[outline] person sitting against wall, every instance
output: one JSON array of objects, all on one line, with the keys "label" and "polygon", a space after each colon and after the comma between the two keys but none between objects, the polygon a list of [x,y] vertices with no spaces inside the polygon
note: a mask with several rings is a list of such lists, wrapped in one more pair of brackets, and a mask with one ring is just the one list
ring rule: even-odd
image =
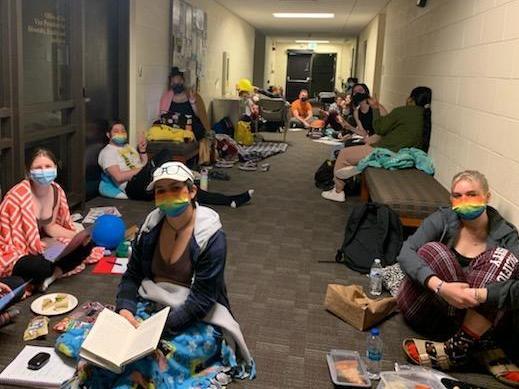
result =
[{"label": "person sitting against wall", "polygon": [[[334,177],[335,187],[328,191],[322,192],[322,197],[329,200],[345,203],[344,181],[360,172],[355,168],[358,162],[369,155],[377,147],[386,148],[397,153],[402,148],[414,147],[422,149],[424,142],[423,133],[430,133],[431,123],[431,112],[430,107],[432,92],[430,88],[424,87],[415,87],[406,101],[406,106],[397,107],[386,115],[376,117],[373,123],[375,135],[365,137],[367,144],[344,148],[338,154],[334,169]],[[378,106],[378,102],[371,102]]]},{"label": "person sitting against wall", "polygon": [[293,117],[289,121],[289,128],[310,128],[313,115],[313,110],[312,106],[308,101],[308,90],[304,89],[301,89],[298,96],[298,99],[294,100],[291,105],[291,112]]},{"label": "person sitting against wall", "polygon": [[26,171],[27,177],[8,191],[0,205],[0,276],[3,282],[11,288],[20,285],[16,278],[14,280],[17,285],[11,283],[13,279],[3,278],[13,276],[28,281],[34,286],[44,290],[53,282],[64,274],[76,270],[83,270],[78,266],[89,256],[94,245],[89,239],[69,254],[54,262],[47,260],[43,255],[45,248],[55,240],[65,242],[73,238],[77,233],[72,222],[65,192],[55,181],[57,174],[57,159],[51,151],[43,148],[37,148],[26,162]]},{"label": "person sitting against wall", "polygon": [[[228,363],[224,357],[226,353],[235,354],[226,344],[222,335],[222,329],[236,341],[244,369],[252,380],[255,374],[254,363],[245,343],[238,324],[232,316],[225,283],[226,239],[218,214],[213,210],[199,205],[194,201],[197,191],[191,170],[179,162],[168,162],[159,167],[153,174],[153,180],[147,188],[154,191],[156,208],[146,217],[135,241],[127,269],[120,281],[116,299],[116,312],[137,328],[144,314],[148,315],[166,305],[171,307],[162,337],[159,352],[146,358],[146,362],[129,365],[121,376],[109,376],[94,368],[89,373],[91,381],[97,377],[99,387],[115,387],[138,374],[147,383],[170,382],[174,387],[181,378],[183,385],[195,386],[196,374],[217,374],[221,369],[205,369],[215,364],[220,366]],[[238,374],[240,369],[234,369],[229,375]]]},{"label": "person sitting against wall", "polygon": [[[123,124],[119,121],[114,121],[110,125],[106,136],[110,142],[99,152],[98,162],[104,173],[100,185],[100,193],[107,197],[149,201],[153,200],[154,193],[145,189],[152,180],[152,174],[156,167],[172,159],[171,153],[164,149],[149,159],[147,153],[147,143],[143,135],[136,149],[129,145],[127,132]],[[228,195],[200,190],[198,192],[200,202],[209,205],[222,205],[236,208],[249,202],[254,191],[252,189],[236,195]]]},{"label": "person sitting against wall", "polygon": [[[458,368],[465,365],[478,353],[481,360],[502,382],[519,385],[519,368],[506,361],[502,350],[496,350],[494,335],[499,332],[501,320],[505,317],[499,309],[499,300],[508,300],[510,286],[496,283],[489,302],[486,288],[495,282],[519,278],[519,236],[516,228],[502,217],[497,210],[487,205],[491,198],[487,180],[480,172],[467,170],[453,176],[451,187],[451,207],[442,208],[426,218],[414,234],[404,243],[397,260],[406,275],[397,297],[398,306],[406,321],[413,329],[427,336],[449,338],[444,343],[418,339],[406,339],[403,346],[406,353],[414,363],[444,370]],[[511,331],[506,337],[508,342],[518,337]],[[509,308],[505,304],[501,303],[501,307]]]},{"label": "person sitting against wall", "polygon": [[192,127],[196,140],[199,141],[205,137],[206,129],[210,128],[204,103],[200,95],[193,90],[185,87],[185,82],[184,73],[180,71],[178,67],[172,67],[169,78],[168,90],[165,91],[160,99],[159,114],[169,116],[178,115],[180,124],[187,122],[187,117],[191,117],[192,121]]}]

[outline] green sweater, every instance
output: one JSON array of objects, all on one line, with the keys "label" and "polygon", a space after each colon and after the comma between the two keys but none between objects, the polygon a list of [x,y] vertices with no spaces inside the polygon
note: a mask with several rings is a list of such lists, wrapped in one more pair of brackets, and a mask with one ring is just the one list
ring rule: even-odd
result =
[{"label": "green sweater", "polygon": [[372,124],[376,134],[382,136],[381,140],[371,146],[376,147],[381,147],[389,149],[394,152],[398,152],[401,148],[412,147],[421,149],[422,145],[423,119],[423,114],[424,108],[419,106],[412,105],[408,105],[395,108],[385,116],[376,118]]}]

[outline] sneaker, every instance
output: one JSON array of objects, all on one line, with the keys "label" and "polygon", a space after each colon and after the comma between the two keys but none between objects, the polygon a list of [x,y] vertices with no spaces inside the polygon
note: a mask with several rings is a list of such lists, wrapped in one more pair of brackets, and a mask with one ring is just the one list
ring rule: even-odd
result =
[{"label": "sneaker", "polygon": [[249,171],[253,171],[257,170],[257,165],[255,162],[251,161],[247,161],[247,162],[240,164],[239,168],[240,170]]},{"label": "sneaker", "polygon": [[323,191],[321,194],[322,197],[329,200],[339,202],[345,202],[345,195],[344,191],[339,192],[339,193],[335,191],[335,188],[330,189],[332,190],[327,191]]}]

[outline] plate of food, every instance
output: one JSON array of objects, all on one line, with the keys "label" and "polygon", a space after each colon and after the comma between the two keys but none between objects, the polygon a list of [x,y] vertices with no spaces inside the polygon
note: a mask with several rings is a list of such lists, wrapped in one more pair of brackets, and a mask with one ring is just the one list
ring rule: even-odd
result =
[{"label": "plate of food", "polygon": [[70,294],[66,293],[52,293],[41,296],[32,302],[31,306],[31,310],[35,313],[41,315],[50,316],[63,314],[71,311],[78,305],[78,301],[76,297]]},{"label": "plate of food", "polygon": [[326,355],[332,381],[337,386],[371,388],[371,383],[366,370],[358,352],[347,350],[332,350]]}]

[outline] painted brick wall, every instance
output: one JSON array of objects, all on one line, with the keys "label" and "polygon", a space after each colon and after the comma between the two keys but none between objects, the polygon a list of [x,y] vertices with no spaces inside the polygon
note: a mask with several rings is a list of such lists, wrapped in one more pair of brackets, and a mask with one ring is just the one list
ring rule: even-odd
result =
[{"label": "painted brick wall", "polygon": [[510,221],[519,226],[519,1],[493,0],[429,0],[426,8],[415,7],[415,1],[403,0],[392,0],[385,9],[386,23],[382,70],[381,101],[390,108],[403,104],[411,89],[419,84],[431,87],[433,91],[433,127],[431,153],[437,168],[436,178],[448,188],[452,175],[463,169],[476,169],[487,175],[493,195],[492,203]]}]

